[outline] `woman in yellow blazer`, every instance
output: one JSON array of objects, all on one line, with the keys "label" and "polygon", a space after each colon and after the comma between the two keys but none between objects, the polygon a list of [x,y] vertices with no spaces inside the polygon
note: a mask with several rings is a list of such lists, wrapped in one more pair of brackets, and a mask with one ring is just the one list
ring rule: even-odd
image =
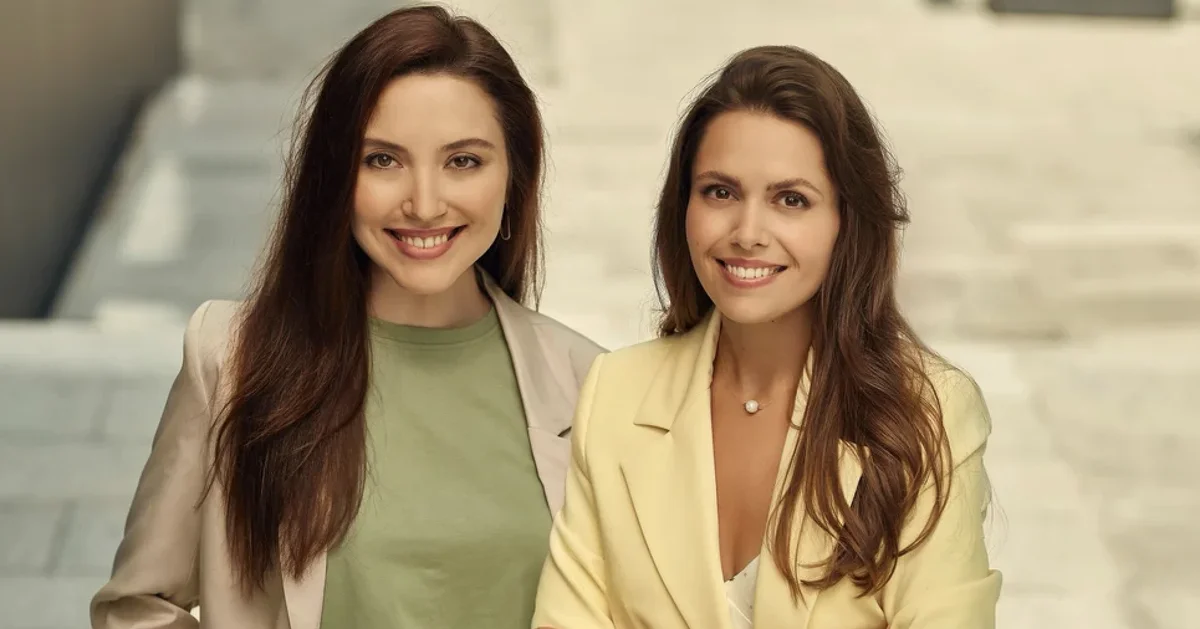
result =
[{"label": "woman in yellow blazer", "polygon": [[596,358],[579,398],[564,507],[556,518],[532,626],[559,629],[639,628],[658,629],[983,629],[992,627],[1002,577],[989,567],[982,524],[990,492],[982,460],[991,420],[972,378],[942,361],[922,345],[900,313],[895,295],[899,231],[908,218],[892,161],[865,106],[842,75],[818,58],[793,47],[761,47],[738,54],[697,99],[681,122],[658,207],[656,249],[660,285],[667,295],[662,338]]}]

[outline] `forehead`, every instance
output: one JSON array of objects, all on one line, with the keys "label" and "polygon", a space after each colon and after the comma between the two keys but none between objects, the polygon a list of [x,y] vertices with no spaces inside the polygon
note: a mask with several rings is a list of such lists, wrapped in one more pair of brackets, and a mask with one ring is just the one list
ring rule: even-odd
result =
[{"label": "forehead", "polygon": [[716,170],[736,177],[750,186],[767,185],[773,182],[799,177],[814,183],[824,191],[829,190],[830,186],[821,143],[816,134],[804,125],[768,113],[745,111],[733,111],[720,114],[711,120],[701,139],[694,162],[693,175],[709,170]]},{"label": "forehead", "polygon": [[503,135],[494,103],[487,93],[471,80],[446,74],[409,74],[392,80],[384,89],[367,124],[367,134],[414,148],[426,143],[440,145],[468,137],[476,137],[490,141],[498,146],[502,145]]}]

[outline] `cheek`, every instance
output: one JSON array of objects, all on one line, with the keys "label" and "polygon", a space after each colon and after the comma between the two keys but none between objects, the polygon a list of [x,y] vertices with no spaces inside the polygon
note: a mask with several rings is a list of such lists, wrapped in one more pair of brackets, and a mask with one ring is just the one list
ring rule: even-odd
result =
[{"label": "cheek", "polygon": [[456,185],[447,187],[447,201],[466,214],[474,221],[487,223],[494,222],[498,225],[501,219],[506,197],[508,182],[507,169],[496,168],[461,181]]},{"label": "cheek", "polygon": [[389,182],[383,177],[367,173],[359,175],[356,182],[354,197],[354,214],[357,222],[370,224],[379,223],[389,216],[393,209],[398,208],[402,194],[401,187],[395,182]]},{"label": "cheek", "polygon": [[717,218],[703,207],[695,207],[689,205],[685,217],[685,229],[688,246],[693,257],[707,253],[719,240],[724,233],[724,229]]},{"label": "cheek", "polygon": [[799,262],[823,277],[831,264],[834,247],[839,233],[839,223],[836,213],[822,220],[812,222],[789,243],[788,249]]}]

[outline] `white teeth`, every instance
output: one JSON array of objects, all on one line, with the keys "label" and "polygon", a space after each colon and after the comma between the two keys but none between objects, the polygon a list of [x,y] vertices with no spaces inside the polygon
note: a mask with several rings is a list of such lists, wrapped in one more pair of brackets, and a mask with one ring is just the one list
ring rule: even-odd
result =
[{"label": "white teeth", "polygon": [[448,241],[450,234],[449,233],[427,238],[407,236],[400,236],[401,241],[414,247],[422,249],[426,249],[436,247],[443,244]]},{"label": "white teeth", "polygon": [[755,267],[751,268],[728,265],[725,267],[732,275],[740,279],[758,279],[779,273],[779,267]]}]

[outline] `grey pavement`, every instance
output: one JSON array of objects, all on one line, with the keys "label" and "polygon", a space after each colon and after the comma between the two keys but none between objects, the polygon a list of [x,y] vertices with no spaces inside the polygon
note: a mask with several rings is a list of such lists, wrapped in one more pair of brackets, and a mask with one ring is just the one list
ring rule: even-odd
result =
[{"label": "grey pavement", "polygon": [[[970,1],[936,12],[918,1],[792,2],[696,0],[575,2],[571,0],[462,0],[454,5],[490,25],[510,46],[542,96],[550,137],[546,311],[611,348],[650,338],[654,303],[649,271],[651,209],[673,124],[694,84],[738,48],[775,41],[803,45],[833,62],[860,90],[886,128],[902,165],[914,222],[907,235],[901,290],[904,307],[931,345],[974,374],[984,390],[995,424],[987,461],[995,490],[988,544],[1005,579],[1000,628],[1183,629],[1200,617],[1200,492],[1193,466],[1200,453],[1200,140],[1200,21],[1162,25],[1129,20],[991,18]],[[0,323],[0,604],[0,627],[43,629],[86,626],[86,600],[106,577],[129,499],[179,359],[183,321],[204,299],[240,296],[277,202],[280,162],[302,80],[354,20],[315,21],[306,28],[328,27],[307,40],[287,37],[303,30],[276,24],[255,39],[254,21],[281,14],[275,4],[196,0],[188,28],[192,70],[150,104],[51,322]],[[357,18],[389,4],[381,0],[356,0]]]}]

